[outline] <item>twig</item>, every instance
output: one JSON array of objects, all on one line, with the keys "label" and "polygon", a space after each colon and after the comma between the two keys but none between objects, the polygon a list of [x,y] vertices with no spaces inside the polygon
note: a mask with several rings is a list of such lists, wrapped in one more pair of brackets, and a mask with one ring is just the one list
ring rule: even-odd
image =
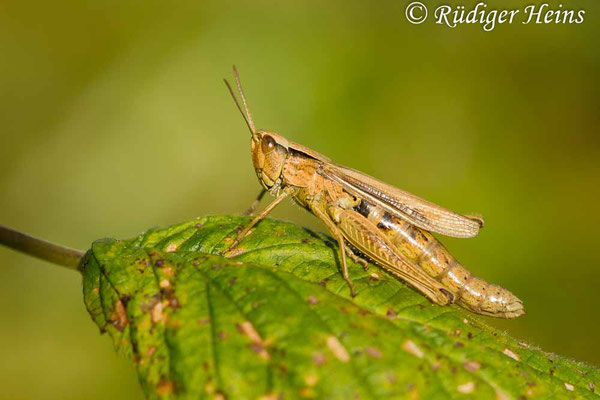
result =
[{"label": "twig", "polygon": [[84,254],[82,251],[51,243],[41,239],[33,237],[8,227],[0,225],[0,243],[6,246],[29,255],[72,269],[77,270],[80,261]]}]

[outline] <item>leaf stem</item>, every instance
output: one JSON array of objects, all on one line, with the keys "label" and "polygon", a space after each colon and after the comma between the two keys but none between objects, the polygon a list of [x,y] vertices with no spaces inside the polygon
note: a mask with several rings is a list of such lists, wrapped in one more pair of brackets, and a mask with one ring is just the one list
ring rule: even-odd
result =
[{"label": "leaf stem", "polygon": [[84,254],[82,251],[59,245],[28,235],[6,226],[0,225],[0,244],[4,245],[13,249],[24,253],[74,270],[78,269],[79,263]]}]

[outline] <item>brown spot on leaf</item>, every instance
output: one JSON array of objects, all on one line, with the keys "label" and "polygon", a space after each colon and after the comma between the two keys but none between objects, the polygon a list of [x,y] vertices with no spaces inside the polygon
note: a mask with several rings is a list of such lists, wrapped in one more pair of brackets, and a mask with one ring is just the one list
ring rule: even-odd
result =
[{"label": "brown spot on leaf", "polygon": [[327,281],[327,279],[324,279],[320,281],[319,284],[320,285],[323,287],[326,287]]},{"label": "brown spot on leaf", "polygon": [[319,379],[319,377],[315,374],[310,374],[305,377],[305,382],[307,386],[311,387],[316,385]]},{"label": "brown spot on leaf", "polygon": [[472,332],[468,332],[467,337],[469,338],[467,339],[472,339],[474,337]]},{"label": "brown spot on leaf", "polygon": [[270,355],[265,348],[262,343],[252,343],[251,346],[252,351],[257,354],[262,358],[266,360],[270,359]]},{"label": "brown spot on leaf", "polygon": [[249,321],[244,321],[241,323],[236,324],[236,328],[237,328],[239,332],[248,337],[248,338],[252,343],[251,349],[256,353],[262,358],[266,360],[270,359],[270,355],[266,349],[267,343],[264,341],[256,330],[253,324]]},{"label": "brown spot on leaf", "polygon": [[177,297],[174,296],[168,299],[168,304],[172,309],[176,309],[180,308],[180,306],[179,301]]},{"label": "brown spot on leaf", "polygon": [[496,400],[509,400],[512,398],[505,393],[499,389],[497,388],[495,388]]},{"label": "brown spot on leaf", "polygon": [[326,357],[324,353],[318,352],[319,353],[315,353],[312,355],[312,359],[315,364],[315,365],[319,366],[323,365],[326,361]]},{"label": "brown spot on leaf", "polygon": [[115,304],[115,310],[111,316],[111,320],[114,327],[119,331],[123,331],[128,322],[125,306],[124,306],[122,301],[118,300]]},{"label": "brown spot on leaf", "polygon": [[156,261],[155,265],[158,267],[162,267],[164,264],[164,260],[162,259],[160,259]]},{"label": "brown spot on leaf", "polygon": [[173,393],[174,391],[174,387],[173,382],[167,379],[161,379],[161,380],[156,387],[157,394],[159,394],[159,396],[165,396]]},{"label": "brown spot on leaf", "polygon": [[284,364],[279,364],[279,366],[278,368],[282,376],[285,376],[287,373],[288,369],[286,365]]},{"label": "brown spot on leaf", "polygon": [[171,243],[166,247],[165,252],[169,253],[177,250],[178,246],[176,243]]},{"label": "brown spot on leaf", "polygon": [[460,348],[464,347],[464,344],[461,342],[458,341],[454,343],[454,347],[456,348]]},{"label": "brown spot on leaf", "polygon": [[473,373],[477,372],[481,368],[481,364],[479,362],[475,361],[468,361],[464,363],[463,362],[463,367],[469,372]]},{"label": "brown spot on leaf", "polygon": [[121,297],[120,300],[125,308],[126,308],[128,304],[131,299],[131,296],[129,295],[125,295]]},{"label": "brown spot on leaf", "polygon": [[245,250],[238,248],[236,248],[232,250],[227,252],[226,256],[228,257],[226,258],[235,257],[243,253],[244,251]]},{"label": "brown spot on leaf", "polygon": [[347,350],[338,339],[336,336],[331,335],[326,338],[326,342],[327,346],[331,351],[335,357],[339,360],[343,362],[349,362],[350,358],[349,354]]},{"label": "brown spot on leaf", "polygon": [[153,355],[157,348],[156,346],[152,346],[148,348],[145,354],[146,354],[147,357],[149,357]]},{"label": "brown spot on leaf", "polygon": [[374,358],[378,359],[382,357],[382,354],[380,350],[374,347],[368,346],[365,349],[366,354],[373,358]]},{"label": "brown spot on leaf", "polygon": [[163,304],[159,301],[157,301],[151,311],[151,319],[153,323],[164,322],[165,316],[162,311],[163,311]]},{"label": "brown spot on leaf", "polygon": [[208,318],[199,318],[201,319],[197,319],[196,322],[197,324],[202,325],[208,324],[210,321],[210,319]]},{"label": "brown spot on leaf", "polygon": [[457,389],[460,393],[467,394],[473,393],[475,389],[475,383],[471,381],[468,382],[458,386]]},{"label": "brown spot on leaf", "polygon": [[217,335],[220,340],[224,340],[228,338],[228,337],[227,333],[223,331],[219,331]]},{"label": "brown spot on leaf", "polygon": [[386,316],[390,318],[396,318],[398,314],[391,308],[388,308],[387,313],[386,311]]},{"label": "brown spot on leaf", "polygon": [[236,324],[236,328],[237,328],[239,332],[245,335],[253,342],[262,342],[262,340],[260,336],[250,321],[244,321],[241,323]]},{"label": "brown spot on leaf", "polygon": [[589,388],[592,393],[596,392],[595,391],[595,386],[594,382],[589,382],[588,385]]},{"label": "brown spot on leaf", "polygon": [[168,298],[174,295],[174,289],[171,285],[171,287],[161,288],[160,291],[162,296]]},{"label": "brown spot on leaf", "polygon": [[424,357],[424,353],[423,352],[412,340],[409,339],[404,341],[402,345],[402,349],[410,354],[414,355],[418,358],[422,358]]},{"label": "brown spot on leaf", "polygon": [[227,286],[230,287],[234,284],[236,283],[238,278],[237,277],[233,277],[227,282]]},{"label": "brown spot on leaf", "polygon": [[220,392],[216,392],[213,398],[213,400],[226,400],[226,398],[225,394]]},{"label": "brown spot on leaf", "polygon": [[506,347],[503,351],[504,354],[513,359],[517,361],[520,361],[520,357],[518,354],[507,348]]},{"label": "brown spot on leaf", "polygon": [[311,305],[315,305],[319,303],[319,301],[315,296],[311,295],[308,298],[308,303]]},{"label": "brown spot on leaf", "polygon": [[162,279],[159,283],[159,287],[163,289],[169,288],[171,285],[170,281],[167,279]]},{"label": "brown spot on leaf", "polygon": [[312,388],[304,387],[302,388],[301,388],[299,393],[300,397],[307,398],[313,398],[315,395],[315,393],[313,389]]},{"label": "brown spot on leaf", "polygon": [[437,361],[431,364],[431,369],[435,372],[437,372],[441,366],[441,363]]}]

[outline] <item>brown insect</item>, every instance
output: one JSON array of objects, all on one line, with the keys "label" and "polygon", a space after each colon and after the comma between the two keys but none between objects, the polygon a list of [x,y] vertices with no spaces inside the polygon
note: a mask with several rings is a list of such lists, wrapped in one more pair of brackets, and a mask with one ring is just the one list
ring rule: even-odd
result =
[{"label": "brown insect", "polygon": [[252,214],[266,191],[276,198],[242,230],[226,252],[230,251],[246,237],[253,226],[266,217],[280,202],[289,197],[320,219],[339,243],[342,274],[350,289],[351,295],[355,296],[354,286],[348,274],[346,255],[367,268],[367,258],[413,287],[440,306],[455,303],[476,313],[503,318],[513,318],[524,314],[522,302],[509,291],[471,275],[430,232],[454,237],[465,238],[476,236],[483,225],[483,218],[457,214],[353,169],[335,164],[327,157],[302,145],[289,141],[279,134],[255,128],[236,68],[234,74],[244,108],[240,105],[231,86],[225,81],[236,104],[250,130],[252,159],[258,179],[264,188],[247,213]]}]

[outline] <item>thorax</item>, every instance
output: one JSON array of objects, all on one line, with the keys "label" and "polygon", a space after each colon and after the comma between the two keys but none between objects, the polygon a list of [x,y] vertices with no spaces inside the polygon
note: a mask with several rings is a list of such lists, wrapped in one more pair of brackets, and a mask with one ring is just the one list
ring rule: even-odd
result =
[{"label": "thorax", "polygon": [[324,189],[324,178],[318,172],[321,166],[319,161],[301,154],[289,154],[284,163],[281,176],[283,185],[296,189],[294,196],[294,200],[303,207],[308,208],[308,203],[317,200],[323,195]]}]

